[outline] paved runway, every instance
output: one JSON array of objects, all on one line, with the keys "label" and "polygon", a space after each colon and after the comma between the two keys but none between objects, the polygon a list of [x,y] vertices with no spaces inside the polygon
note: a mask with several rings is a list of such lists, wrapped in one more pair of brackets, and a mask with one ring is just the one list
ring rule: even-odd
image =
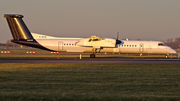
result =
[{"label": "paved runway", "polygon": [[180,60],[179,59],[177,60],[170,60],[172,59],[164,60],[109,60],[93,59],[95,60],[91,59],[79,60],[80,59],[76,60],[70,59],[62,60],[64,59],[56,60],[46,60],[40,59],[36,60],[28,59],[22,59],[24,60],[20,59],[0,59],[0,63],[89,63],[102,64],[100,63],[105,64],[180,64]]}]

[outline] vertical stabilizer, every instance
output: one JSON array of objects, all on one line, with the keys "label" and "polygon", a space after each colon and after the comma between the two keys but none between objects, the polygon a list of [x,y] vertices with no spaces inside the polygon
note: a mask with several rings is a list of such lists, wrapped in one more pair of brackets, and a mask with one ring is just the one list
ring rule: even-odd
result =
[{"label": "vertical stabilizer", "polygon": [[29,39],[29,41],[33,40],[33,37],[27,27],[22,19],[23,17],[23,15],[15,14],[4,14],[5,19],[6,18],[10,29],[14,40],[24,40],[28,41]]},{"label": "vertical stabilizer", "polygon": [[31,34],[27,27],[22,19],[23,17],[23,15],[15,14],[4,14],[4,18],[5,17],[7,21],[13,37],[13,40],[10,40],[13,42],[19,44],[28,46],[42,49],[47,50],[51,50],[49,49],[48,49],[43,46],[36,41]]}]

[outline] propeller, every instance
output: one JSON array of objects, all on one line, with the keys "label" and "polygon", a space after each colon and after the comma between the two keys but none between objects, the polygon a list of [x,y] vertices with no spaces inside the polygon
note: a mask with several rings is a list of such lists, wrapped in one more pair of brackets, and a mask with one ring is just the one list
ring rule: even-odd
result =
[{"label": "propeller", "polygon": [[117,34],[116,44],[120,44],[121,42],[119,39],[118,41],[119,33],[118,31]]}]

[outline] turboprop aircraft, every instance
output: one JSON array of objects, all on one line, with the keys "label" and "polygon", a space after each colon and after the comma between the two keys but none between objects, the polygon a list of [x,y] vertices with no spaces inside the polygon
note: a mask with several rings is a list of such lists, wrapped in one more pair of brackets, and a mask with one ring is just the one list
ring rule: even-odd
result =
[{"label": "turboprop aircraft", "polygon": [[95,58],[95,54],[98,53],[102,52],[119,53],[129,53],[148,54],[167,54],[165,55],[177,53],[176,52],[176,51],[171,48],[160,41],[137,41],[121,40],[110,38],[101,38],[97,36],[92,36],[88,38],[74,38],[54,37],[30,32],[22,19],[24,15],[14,14],[4,14],[4,16],[7,20],[10,29],[13,37],[12,42],[28,46],[42,49],[52,51],[74,52],[89,52],[93,53],[89,56],[92,58]]}]

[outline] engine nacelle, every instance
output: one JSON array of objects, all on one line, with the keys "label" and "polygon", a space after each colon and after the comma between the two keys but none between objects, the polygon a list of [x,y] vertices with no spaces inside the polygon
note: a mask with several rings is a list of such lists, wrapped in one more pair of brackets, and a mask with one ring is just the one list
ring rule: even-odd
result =
[{"label": "engine nacelle", "polygon": [[87,47],[99,48],[104,47],[115,47],[116,41],[115,39],[107,38],[105,38],[103,39],[97,36],[92,36],[89,38],[85,38],[80,40],[75,44],[77,45]]}]

